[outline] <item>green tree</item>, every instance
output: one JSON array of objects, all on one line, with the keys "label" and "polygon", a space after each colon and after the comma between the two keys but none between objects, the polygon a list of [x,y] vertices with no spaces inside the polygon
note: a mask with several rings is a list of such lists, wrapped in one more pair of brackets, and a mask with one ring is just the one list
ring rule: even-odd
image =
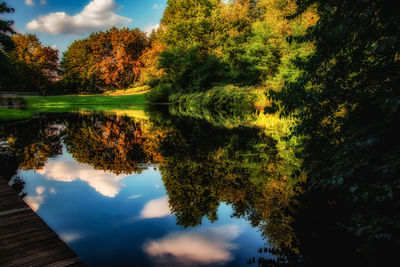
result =
[{"label": "green tree", "polygon": [[221,1],[215,0],[168,0],[166,9],[161,22],[161,26],[165,28],[161,38],[170,47],[189,48],[193,46],[198,46],[202,47],[202,52],[206,52],[210,45],[214,33],[213,12],[219,5]]},{"label": "green tree", "polygon": [[[12,29],[13,21],[0,19],[0,89],[5,89],[4,84],[6,81],[6,79],[12,71],[12,66],[6,54],[8,52],[14,48],[14,44],[10,35],[15,34],[14,30]],[[0,14],[9,13],[15,12],[14,9],[7,6],[5,2],[0,2]]]},{"label": "green tree", "polygon": [[66,93],[98,92],[98,88],[104,86],[104,82],[100,79],[99,70],[95,62],[94,57],[91,53],[88,39],[74,41],[63,54],[60,64],[60,74],[62,77],[62,83],[64,84],[65,90],[69,90]]},{"label": "green tree", "polygon": [[388,265],[396,260],[394,255],[388,255],[388,251],[398,247],[399,218],[398,209],[400,205],[398,198],[394,197],[400,193],[400,169],[398,133],[400,96],[398,88],[400,84],[400,32],[397,27],[400,23],[400,3],[384,0],[331,1],[325,0],[300,0],[298,16],[311,5],[317,4],[320,19],[316,25],[311,27],[304,36],[295,39],[300,42],[310,41],[315,44],[315,52],[303,60],[298,60],[297,64],[304,72],[299,79],[286,85],[283,91],[272,95],[277,100],[281,101],[285,114],[294,113],[300,121],[295,134],[306,136],[303,152],[304,166],[309,178],[308,195],[315,195],[320,191],[334,192],[339,201],[335,203],[328,197],[322,198],[321,205],[339,207],[352,207],[350,212],[340,218],[335,229],[342,227],[353,235],[366,238],[359,248],[358,259],[368,265]]},{"label": "green tree", "polygon": [[[241,0],[239,1],[231,1],[225,4],[221,3],[218,8],[214,12],[215,21],[214,32],[215,38],[213,41],[213,50],[216,54],[229,68],[227,68],[226,82],[232,82],[238,84],[259,84],[260,74],[250,61],[246,57],[247,45],[249,38],[253,35],[252,30],[252,25],[260,20],[261,16],[264,12],[258,1],[250,0]],[[264,46],[262,49],[267,50]]]},{"label": "green tree", "polygon": [[159,62],[159,67],[165,72],[167,81],[171,83],[174,89],[174,92],[186,93],[209,90],[213,83],[221,80],[223,75],[223,67],[215,56],[210,55],[202,56],[201,47],[199,46],[193,46],[192,48],[186,49],[179,47],[163,51],[160,55]]}]

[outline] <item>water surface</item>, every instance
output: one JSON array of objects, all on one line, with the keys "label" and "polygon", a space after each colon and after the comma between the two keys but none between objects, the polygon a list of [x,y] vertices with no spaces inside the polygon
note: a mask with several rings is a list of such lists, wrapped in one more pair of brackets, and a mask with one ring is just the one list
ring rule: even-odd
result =
[{"label": "water surface", "polygon": [[[249,221],[251,203],[259,192],[251,192],[263,188],[256,185],[264,180],[265,157],[276,156],[273,138],[265,135],[262,129],[251,126],[242,126],[231,128],[215,125],[202,119],[171,117],[163,112],[152,112],[136,114],[116,113],[71,112],[67,113],[44,113],[27,122],[8,124],[2,127],[2,159],[8,171],[1,174],[6,177],[25,182],[22,192],[26,195],[24,199],[31,207],[76,253],[88,266],[244,266],[256,256],[258,250],[265,247],[266,240],[253,224],[259,219]],[[264,258],[275,258],[267,253]]]},{"label": "water surface", "polygon": [[[353,187],[346,184],[330,184],[330,179],[307,181],[307,176],[301,169],[301,161],[296,157],[301,137],[288,138],[292,121],[263,113],[210,111],[198,112],[171,107],[167,110],[135,108],[98,110],[58,113],[53,110],[23,122],[0,124],[0,150],[1,176],[9,181],[31,207],[77,254],[88,266],[360,266],[379,266],[383,260],[389,266],[398,245],[392,235],[396,226],[396,218],[387,219],[395,208],[379,209],[373,206],[359,205],[358,199],[369,195],[369,186],[359,182],[357,190],[368,194],[358,195]],[[383,220],[388,222],[382,227],[374,227]]]}]

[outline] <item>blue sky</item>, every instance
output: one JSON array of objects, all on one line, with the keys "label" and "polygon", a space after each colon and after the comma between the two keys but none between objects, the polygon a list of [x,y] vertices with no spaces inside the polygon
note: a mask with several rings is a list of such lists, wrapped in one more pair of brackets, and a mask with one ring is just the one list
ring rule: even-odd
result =
[{"label": "blue sky", "polygon": [[14,20],[16,31],[23,33],[33,33],[37,35],[45,46],[56,46],[61,53],[66,50],[73,40],[83,38],[96,31],[107,29],[113,26],[121,27],[126,26],[130,28],[139,28],[143,30],[148,30],[157,25],[162,17],[163,12],[165,8],[167,0],[10,0],[6,1],[7,5],[15,9],[15,13],[5,17]]}]

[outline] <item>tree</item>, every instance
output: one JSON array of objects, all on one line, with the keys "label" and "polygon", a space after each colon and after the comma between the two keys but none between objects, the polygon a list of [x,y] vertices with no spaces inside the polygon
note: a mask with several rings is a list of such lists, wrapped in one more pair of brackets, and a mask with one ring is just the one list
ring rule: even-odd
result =
[{"label": "tree", "polygon": [[212,55],[208,55],[202,56],[201,47],[199,46],[193,46],[186,49],[181,47],[171,48],[164,51],[160,54],[159,63],[159,68],[161,68],[166,75],[166,80],[174,87],[174,92],[185,93],[190,93],[207,90],[216,82],[221,80],[224,68],[216,57]]},{"label": "tree", "polygon": [[212,42],[215,32],[215,21],[214,10],[220,7],[220,1],[214,0],[204,0],[200,1],[186,0],[169,0],[161,24],[160,40],[166,45],[166,49],[160,54],[159,61],[159,68],[166,74],[164,83],[169,83],[174,92],[181,92],[183,93],[206,90],[214,83],[219,81],[222,67],[212,51]]},{"label": "tree", "polygon": [[[8,52],[14,48],[14,44],[10,35],[15,34],[14,30],[12,29],[13,21],[0,20],[0,75],[1,73],[0,80],[0,87],[2,90],[6,79],[12,71],[12,66],[6,54]],[[7,6],[5,2],[0,2],[0,14],[9,13],[15,12],[14,9]]]},{"label": "tree", "polygon": [[174,48],[178,47],[182,48],[196,46],[201,46],[204,53],[208,49],[213,38],[214,28],[214,19],[212,15],[214,10],[219,6],[220,0],[168,0],[166,9],[161,22],[161,26],[166,28],[161,38],[168,46]]},{"label": "tree", "polygon": [[100,35],[95,40],[95,42],[91,42],[91,49],[94,56],[99,65],[101,77],[107,85],[112,85],[120,88],[125,88],[131,85],[138,80],[142,64],[139,59],[145,48],[147,40],[145,34],[138,29],[130,30],[126,28],[122,29],[118,29],[114,27],[106,32],[98,34]]},{"label": "tree", "polygon": [[213,50],[216,54],[225,64],[229,66],[228,73],[226,76],[227,82],[233,82],[239,84],[255,84],[259,83],[260,75],[245,56],[247,48],[246,45],[249,39],[252,35],[252,25],[260,19],[260,17],[265,11],[260,8],[259,1],[249,0],[242,0],[238,1],[234,1],[224,4],[221,3],[218,8],[214,12],[215,21],[214,32],[215,38],[213,41]]},{"label": "tree", "polygon": [[62,78],[62,82],[69,93],[98,92],[98,88],[104,86],[104,82],[100,78],[100,71],[98,67],[95,63],[94,57],[91,53],[88,39],[74,41],[63,54],[60,64],[60,74]]},{"label": "tree", "polygon": [[14,87],[18,90],[30,91],[33,89],[41,94],[46,94],[51,86],[57,78],[58,60],[58,51],[49,47],[43,46],[35,34],[17,34],[12,37],[15,46],[13,50],[9,51],[8,56],[15,68],[15,72],[13,74],[15,77],[15,83]]},{"label": "tree", "polygon": [[151,86],[155,85],[162,79],[163,79],[165,74],[163,70],[159,68],[159,61],[160,55],[166,48],[166,44],[160,40],[161,29],[156,30],[158,31],[153,31],[149,38],[149,44],[141,56],[139,60],[143,65],[143,68],[140,77],[140,82],[143,84],[147,84]]},{"label": "tree", "polygon": [[306,193],[312,197],[322,191],[334,192],[336,202],[327,194],[321,201],[321,205],[350,209],[336,224],[335,228],[350,232],[353,236],[365,238],[358,249],[357,256],[361,261],[373,265],[389,265],[397,260],[391,251],[399,250],[398,239],[395,235],[399,230],[398,199],[393,196],[400,194],[400,168],[398,134],[400,95],[398,88],[400,84],[400,35],[398,29],[400,22],[400,3],[384,0],[329,1],[325,0],[300,0],[297,17],[312,4],[317,4],[320,20],[302,36],[294,39],[300,42],[309,41],[314,42],[316,49],[314,53],[296,63],[304,72],[298,80],[287,84],[282,92],[271,94],[275,99],[280,101],[285,114],[293,113],[301,121],[294,134],[306,136],[303,146],[304,169],[308,172],[309,182]]},{"label": "tree", "polygon": [[119,88],[126,88],[139,80],[143,63],[140,62],[140,58],[147,44],[147,38],[145,34],[138,29],[130,30],[126,28],[118,29],[114,27],[108,31],[91,34],[88,38],[75,41],[63,55],[61,63],[63,82],[67,89],[71,86],[75,91],[84,92],[100,92],[104,87]]}]

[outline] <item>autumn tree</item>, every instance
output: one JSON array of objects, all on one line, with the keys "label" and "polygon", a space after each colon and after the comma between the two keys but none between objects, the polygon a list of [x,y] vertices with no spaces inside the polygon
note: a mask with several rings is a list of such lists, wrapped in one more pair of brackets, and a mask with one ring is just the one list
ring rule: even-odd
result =
[{"label": "autumn tree", "polygon": [[58,51],[50,47],[44,46],[42,44],[36,36],[32,34],[17,34],[12,37],[12,39],[15,44],[14,49],[9,52],[8,56],[15,68],[15,72],[13,74],[15,77],[15,89],[20,90],[30,91],[33,89],[41,94],[46,94],[50,89],[57,77],[58,59]]},{"label": "autumn tree", "polygon": [[94,92],[99,91],[105,87],[112,88],[126,88],[138,81],[140,76],[143,65],[139,59],[147,45],[147,39],[146,34],[137,29],[131,30],[127,28],[120,29],[114,28],[107,31],[95,33],[85,39],[75,41],[64,54],[61,63],[63,81],[66,88],[70,85],[75,88],[80,92]]},{"label": "autumn tree", "polygon": [[161,68],[159,68],[159,62],[160,54],[166,49],[166,45],[160,38],[161,33],[163,29],[158,29],[157,31],[153,31],[149,38],[149,43],[147,47],[144,51],[139,60],[143,64],[143,68],[141,72],[140,79],[140,83],[145,84],[152,86],[157,84],[163,78],[165,74]]},{"label": "autumn tree", "polygon": [[138,80],[142,67],[142,63],[138,60],[146,46],[146,34],[137,29],[131,30],[125,28],[121,29],[113,28],[104,33],[101,32],[90,44],[93,55],[101,73],[100,75],[106,84],[120,88],[125,88],[131,85]]}]

